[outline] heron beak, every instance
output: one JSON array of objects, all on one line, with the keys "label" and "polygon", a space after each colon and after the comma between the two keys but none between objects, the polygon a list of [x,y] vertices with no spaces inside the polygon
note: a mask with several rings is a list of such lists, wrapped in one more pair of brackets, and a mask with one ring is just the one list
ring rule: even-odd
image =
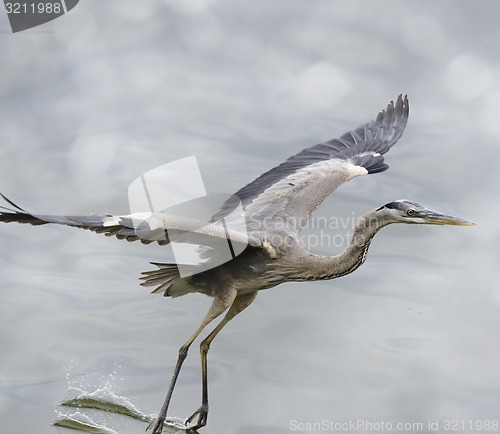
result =
[{"label": "heron beak", "polygon": [[476,225],[475,223],[452,216],[447,215],[432,211],[427,211],[424,219],[424,223],[438,225],[445,225],[468,226],[472,226]]}]

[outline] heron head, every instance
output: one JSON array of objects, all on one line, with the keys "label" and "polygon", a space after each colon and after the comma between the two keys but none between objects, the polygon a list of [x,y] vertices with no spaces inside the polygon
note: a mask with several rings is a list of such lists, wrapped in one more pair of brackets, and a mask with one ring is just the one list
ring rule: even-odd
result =
[{"label": "heron head", "polygon": [[388,214],[393,222],[413,224],[455,225],[462,226],[472,226],[476,224],[453,216],[443,214],[428,209],[416,202],[402,199],[386,204],[377,210]]}]

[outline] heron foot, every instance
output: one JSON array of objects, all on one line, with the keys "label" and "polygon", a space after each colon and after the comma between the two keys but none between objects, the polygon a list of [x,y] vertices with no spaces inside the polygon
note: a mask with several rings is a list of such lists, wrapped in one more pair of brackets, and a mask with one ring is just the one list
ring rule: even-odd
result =
[{"label": "heron foot", "polygon": [[162,432],[165,420],[165,419],[166,418],[158,417],[150,423],[146,429],[146,431],[152,429],[151,434],[159,434]]},{"label": "heron foot", "polygon": [[207,422],[208,412],[208,405],[204,405],[202,404],[199,409],[196,410],[186,421],[186,425],[190,424],[192,422],[197,418],[197,422],[190,426],[188,428],[189,431],[194,431],[205,426]]}]

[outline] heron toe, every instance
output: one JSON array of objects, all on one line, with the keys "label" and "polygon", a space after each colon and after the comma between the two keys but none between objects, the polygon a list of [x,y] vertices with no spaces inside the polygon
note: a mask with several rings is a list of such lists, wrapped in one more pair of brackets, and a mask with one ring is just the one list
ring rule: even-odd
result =
[{"label": "heron toe", "polygon": [[158,417],[150,423],[146,429],[146,431],[150,430],[151,428],[151,433],[154,434],[159,434],[162,432],[165,419]]},{"label": "heron toe", "polygon": [[207,424],[208,410],[208,406],[202,405],[201,405],[199,409],[194,412],[186,421],[186,425],[190,424],[192,422],[197,418],[198,419],[197,423],[194,424],[188,427],[189,432],[190,431],[194,431],[205,426]]}]

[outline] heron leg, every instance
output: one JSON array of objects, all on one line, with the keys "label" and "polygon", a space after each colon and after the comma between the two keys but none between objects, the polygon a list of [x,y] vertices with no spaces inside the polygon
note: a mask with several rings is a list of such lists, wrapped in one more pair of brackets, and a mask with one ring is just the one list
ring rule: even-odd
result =
[{"label": "heron leg", "polygon": [[207,366],[207,355],[211,342],[228,322],[252,303],[258,293],[254,292],[253,293],[238,295],[234,300],[226,314],[220,323],[215,328],[200,344],[200,350],[202,370],[202,402],[200,407],[187,419],[186,424],[190,423],[197,418],[197,422],[188,428],[191,430],[196,430],[206,425],[209,407],[208,404],[208,389]]},{"label": "heron leg", "polygon": [[158,416],[146,429],[147,430],[152,429],[152,434],[160,434],[163,428],[168,408],[175,385],[183,363],[188,353],[189,348],[193,342],[207,325],[225,311],[229,307],[231,306],[236,296],[236,290],[232,290],[223,296],[219,296],[214,299],[204,319],[196,331],[180,349],[171,382],[165,400]]}]

